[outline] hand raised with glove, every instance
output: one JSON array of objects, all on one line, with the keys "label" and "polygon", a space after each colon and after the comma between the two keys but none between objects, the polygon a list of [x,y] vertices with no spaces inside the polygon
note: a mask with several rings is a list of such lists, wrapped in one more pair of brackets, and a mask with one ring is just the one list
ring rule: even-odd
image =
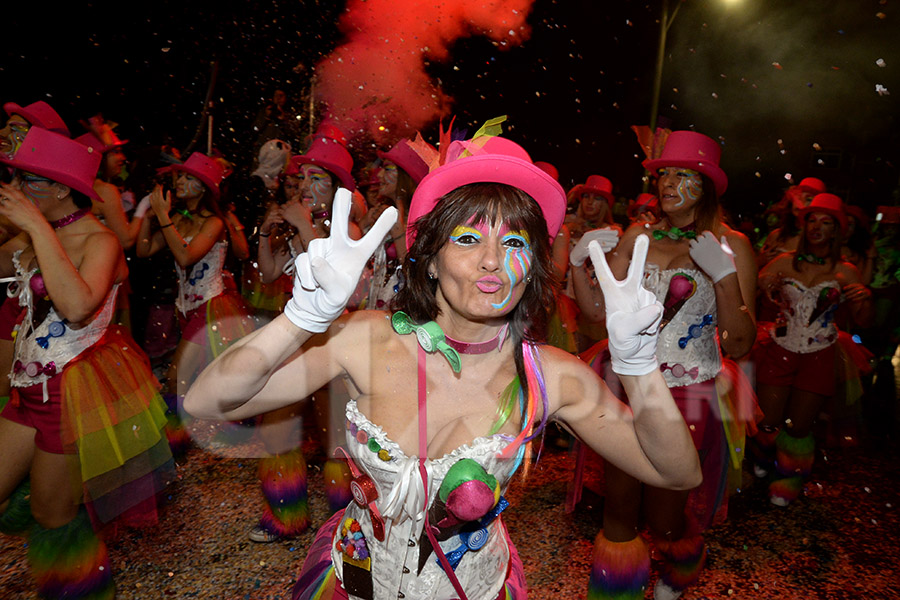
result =
[{"label": "hand raised with glove", "polygon": [[618,229],[611,227],[605,228],[597,229],[586,232],[572,250],[569,257],[570,263],[574,266],[581,266],[588,257],[588,246],[591,241],[597,241],[605,254],[614,249],[618,243],[619,235]]},{"label": "hand raised with glove", "polygon": [[296,258],[292,298],[285,304],[284,313],[293,324],[307,331],[318,333],[325,331],[333,320],[341,314],[355,289],[366,263],[397,220],[397,210],[392,207],[386,209],[366,235],[361,240],[352,240],[349,236],[348,224],[351,205],[351,192],[340,187],[336,192],[333,204],[331,232],[329,238],[316,238],[309,243],[307,252]]},{"label": "hand raised with glove", "polygon": [[727,241],[723,235],[720,242],[711,231],[706,231],[690,242],[689,254],[696,264],[716,283],[728,275],[737,271],[735,262],[734,253]]},{"label": "hand raised with glove", "polygon": [[631,260],[625,280],[620,281],[615,278],[610,270],[599,242],[591,242],[588,247],[599,285],[604,296],[607,316],[606,323],[612,367],[615,373],[623,375],[644,375],[657,369],[656,349],[659,323],[663,313],[663,307],[652,292],[643,287],[642,280],[650,239],[643,234],[636,238]]}]

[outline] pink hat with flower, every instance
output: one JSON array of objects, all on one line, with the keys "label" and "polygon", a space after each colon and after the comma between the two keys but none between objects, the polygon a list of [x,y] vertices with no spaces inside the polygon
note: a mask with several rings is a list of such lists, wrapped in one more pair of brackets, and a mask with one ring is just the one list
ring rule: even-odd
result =
[{"label": "pink hat with flower", "polygon": [[519,145],[507,139],[489,134],[482,134],[482,130],[499,132],[499,123],[506,118],[499,118],[488,122],[471,140],[450,142],[442,164],[433,169],[419,184],[412,198],[408,215],[407,246],[411,248],[415,238],[414,222],[429,213],[446,194],[465,185],[482,182],[507,184],[525,192],[537,202],[545,218],[550,238],[556,237],[564,218],[566,206],[566,195],[559,183],[543,170],[534,165],[528,153]]},{"label": "pink hat with flower", "polygon": [[70,137],[70,132],[63,120],[59,115],[50,105],[43,101],[37,101],[24,107],[12,102],[4,104],[4,109],[8,115],[18,114],[33,126],[41,127],[67,137]]},{"label": "pink hat with flower", "polygon": [[0,155],[0,161],[16,169],[28,172],[67,186],[93,199],[101,200],[92,187],[103,156],[100,152],[52,131],[39,127],[31,127],[16,153],[9,157]]},{"label": "pink hat with flower", "polygon": [[651,173],[662,167],[689,168],[707,176],[713,181],[716,192],[720,198],[726,192],[728,181],[726,175],[719,165],[721,153],[721,149],[718,143],[711,138],[698,132],[684,130],[671,132],[668,136],[659,159],[645,159],[642,164]]},{"label": "pink hat with flower", "polygon": [[224,177],[224,171],[223,167],[219,161],[200,152],[195,152],[190,155],[187,161],[181,164],[174,164],[157,170],[158,173],[165,173],[173,171],[177,171],[184,172],[201,180],[213,195],[214,199],[218,201],[220,194],[220,184]]},{"label": "pink hat with flower", "polygon": [[837,195],[829,193],[820,193],[815,196],[809,205],[800,210],[798,215],[800,219],[805,219],[807,214],[816,212],[828,214],[839,222],[843,234],[847,233],[849,228],[849,224],[842,201]]}]

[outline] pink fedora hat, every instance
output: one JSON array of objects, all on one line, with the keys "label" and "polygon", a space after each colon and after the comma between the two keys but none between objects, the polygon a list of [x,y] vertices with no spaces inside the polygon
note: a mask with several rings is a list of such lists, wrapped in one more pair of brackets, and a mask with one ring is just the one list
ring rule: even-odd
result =
[{"label": "pink fedora hat", "polygon": [[341,182],[342,186],[351,191],[355,190],[356,184],[351,174],[353,167],[353,158],[344,146],[333,138],[321,136],[316,136],[305,154],[293,156],[290,161],[298,165],[307,164],[313,164],[333,173]]},{"label": "pink fedora hat", "polygon": [[721,147],[711,138],[698,132],[686,131],[674,131],[669,134],[660,157],[656,159],[646,159],[642,164],[651,173],[662,167],[677,167],[695,170],[707,176],[713,181],[717,194],[721,197],[726,190],[728,181],[726,175],[719,165],[721,153]]},{"label": "pink fedora hat", "polygon": [[115,124],[111,124],[103,119],[101,115],[96,115],[85,121],[81,121],[81,124],[88,129],[88,132],[76,138],[76,141],[105,153],[122,146],[128,143],[128,140],[121,140],[113,130]]},{"label": "pink fedora hat", "polygon": [[550,238],[556,237],[564,218],[566,206],[566,195],[560,184],[547,173],[533,164],[529,155],[520,145],[501,137],[490,137],[483,145],[473,141],[453,141],[448,148],[446,162],[433,170],[421,181],[413,196],[408,216],[407,245],[411,247],[415,238],[414,222],[432,210],[444,195],[464,185],[483,182],[505,184],[518,188],[532,197],[539,205],[546,221]]},{"label": "pink fedora hat", "polygon": [[813,177],[807,177],[799,182],[798,187],[803,191],[813,194],[825,193],[827,191],[825,183],[820,179]]},{"label": "pink fedora hat", "polygon": [[377,155],[382,159],[392,162],[409,174],[416,184],[420,183],[423,178],[428,174],[428,166],[419,154],[413,149],[408,140],[403,139],[398,142],[387,152],[377,151]]},{"label": "pink fedora hat", "polygon": [[201,180],[213,195],[215,200],[218,201],[220,194],[220,184],[224,177],[224,171],[223,167],[219,161],[200,152],[194,152],[190,156],[183,164],[174,164],[157,170],[158,173],[165,173],[173,171],[178,171],[187,173]]},{"label": "pink fedora hat", "polygon": [[570,192],[571,197],[579,197],[585,193],[590,193],[597,194],[605,198],[611,206],[614,202],[615,198],[612,192],[613,186],[612,182],[608,178],[598,175],[592,175],[587,178],[585,183],[574,186]]},{"label": "pink fedora hat", "polygon": [[71,135],[69,130],[60,116],[50,105],[43,101],[37,101],[24,107],[12,102],[4,103],[4,109],[8,115],[18,114],[33,126],[41,127],[67,137]]},{"label": "pink fedora hat", "polygon": [[40,127],[31,127],[26,135],[21,145],[14,155],[10,157],[0,156],[0,161],[14,168],[38,175],[69,187],[96,200],[101,200],[92,187],[102,158],[102,154],[65,136]]},{"label": "pink fedora hat", "polygon": [[849,228],[849,224],[842,201],[837,195],[829,193],[820,193],[815,196],[809,205],[803,208],[798,215],[800,219],[805,219],[807,214],[815,212],[828,214],[836,219],[839,223],[843,234],[847,233]]}]

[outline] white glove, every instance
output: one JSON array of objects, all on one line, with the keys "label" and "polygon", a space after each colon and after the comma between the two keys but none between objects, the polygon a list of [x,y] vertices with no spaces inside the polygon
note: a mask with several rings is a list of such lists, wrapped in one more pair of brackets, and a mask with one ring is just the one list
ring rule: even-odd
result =
[{"label": "white glove", "polygon": [[331,232],[329,238],[316,238],[309,243],[307,251],[296,258],[292,298],[285,304],[284,313],[293,324],[307,331],[318,333],[325,331],[331,322],[341,314],[355,289],[366,263],[397,220],[397,211],[393,206],[386,209],[365,236],[359,240],[349,239],[348,226],[351,202],[351,192],[341,187],[336,193],[333,204]]},{"label": "white glove", "polygon": [[148,194],[141,199],[134,211],[133,216],[135,218],[142,218],[147,212],[151,208],[150,199],[150,194]]},{"label": "white glove", "polygon": [[657,344],[658,328],[663,312],[663,307],[652,292],[643,287],[642,280],[650,239],[642,233],[635,241],[632,257],[625,281],[616,280],[609,268],[599,242],[589,243],[589,252],[606,305],[608,339],[612,368],[615,373],[623,375],[644,375],[657,369],[658,365],[655,353]]},{"label": "white glove", "polygon": [[585,233],[570,253],[569,261],[574,266],[581,266],[588,257],[588,244],[592,241],[596,240],[605,254],[614,249],[618,243],[619,231],[611,227],[607,227],[600,229],[592,230]]},{"label": "white glove", "polygon": [[716,283],[731,273],[736,273],[736,267],[733,250],[729,246],[725,236],[721,237],[721,244],[710,231],[706,231],[690,242],[689,254],[696,264]]}]

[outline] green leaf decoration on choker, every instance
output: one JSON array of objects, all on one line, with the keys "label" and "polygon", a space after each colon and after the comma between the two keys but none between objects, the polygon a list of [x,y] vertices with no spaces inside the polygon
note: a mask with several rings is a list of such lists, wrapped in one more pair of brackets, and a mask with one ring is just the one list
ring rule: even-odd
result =
[{"label": "green leaf decoration on choker", "polygon": [[175,211],[181,214],[185,217],[190,220],[193,220],[193,216],[192,212],[188,209],[184,208],[186,209],[182,209]]},{"label": "green leaf decoration on choker", "polygon": [[682,238],[692,240],[697,237],[697,232],[692,229],[687,227],[683,230],[677,227],[673,227],[668,230],[656,229],[652,233],[655,240],[660,240],[667,238],[676,241]]},{"label": "green leaf decoration on choker", "polygon": [[431,321],[420,325],[413,322],[407,314],[401,311],[397,311],[392,315],[391,322],[393,328],[397,333],[402,335],[415,332],[419,345],[428,353],[439,352],[445,356],[454,372],[458,374],[461,370],[461,360],[458,352],[446,342],[445,335],[437,322]]},{"label": "green leaf decoration on choker", "polygon": [[797,254],[797,261],[812,263],[822,265],[826,264],[826,258],[819,257],[809,253],[805,254]]}]

